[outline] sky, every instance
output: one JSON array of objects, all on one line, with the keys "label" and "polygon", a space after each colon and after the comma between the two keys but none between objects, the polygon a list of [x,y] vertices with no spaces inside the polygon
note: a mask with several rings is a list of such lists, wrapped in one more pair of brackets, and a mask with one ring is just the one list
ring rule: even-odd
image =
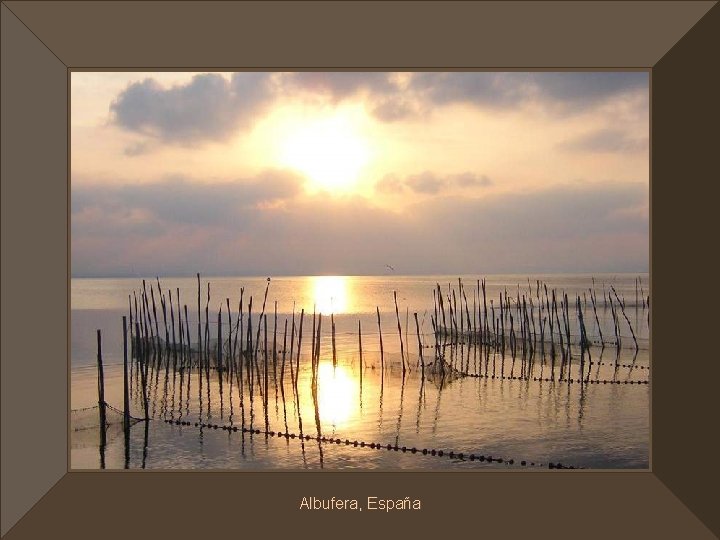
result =
[{"label": "sky", "polygon": [[392,265],[398,275],[587,272],[647,272],[649,264],[649,77],[647,72],[245,72],[229,73],[73,72],[71,78],[71,270],[74,277],[221,275],[381,275]]}]

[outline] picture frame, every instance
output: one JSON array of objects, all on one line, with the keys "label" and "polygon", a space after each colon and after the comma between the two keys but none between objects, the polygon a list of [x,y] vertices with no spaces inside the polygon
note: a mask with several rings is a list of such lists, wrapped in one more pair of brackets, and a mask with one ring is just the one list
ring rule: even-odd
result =
[{"label": "picture frame", "polygon": [[[344,534],[351,528],[369,533],[438,536],[463,523],[491,536],[517,537],[549,528],[554,536],[616,536],[712,538],[720,529],[713,502],[712,415],[717,363],[702,366],[702,376],[676,373],[670,366],[680,358],[699,358],[703,341],[682,336],[712,336],[712,304],[687,294],[695,275],[686,260],[693,256],[700,269],[709,267],[714,209],[708,179],[719,177],[715,153],[718,85],[717,58],[720,12],[714,2],[68,2],[8,1],[2,2],[2,534],[10,539],[46,537],[64,528],[75,537],[130,536],[140,530],[178,538],[263,531],[276,536],[301,532]],[[69,286],[69,181],[71,170],[69,131],[69,73],[78,70],[300,70],[651,69],[651,286],[652,292],[651,471],[433,472],[125,471],[69,472],[68,428]],[[298,510],[302,496],[332,497],[382,496],[423,500],[421,512],[364,513],[326,512],[321,516]],[[696,318],[681,316],[689,301]],[[45,322],[39,327],[29,322],[38,317]]]}]

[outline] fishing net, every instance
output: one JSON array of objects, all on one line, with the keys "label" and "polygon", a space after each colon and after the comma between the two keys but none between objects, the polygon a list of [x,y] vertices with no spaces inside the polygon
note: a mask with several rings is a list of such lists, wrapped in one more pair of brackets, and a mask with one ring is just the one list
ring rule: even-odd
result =
[{"label": "fishing net", "polygon": [[[97,429],[100,425],[100,409],[98,404],[94,406],[71,410],[71,431],[75,432],[94,428]],[[124,412],[106,403],[105,412],[105,419],[106,427],[117,425],[123,426],[124,418]],[[143,419],[130,416],[129,421],[131,426],[138,422],[143,421]]]},{"label": "fishing net", "polygon": [[[70,420],[72,436],[72,448],[76,449],[90,447],[95,447],[99,444],[100,438],[100,408],[98,404],[94,406],[71,410]],[[105,412],[105,428],[106,440],[108,444],[123,432],[124,412],[106,403]],[[130,426],[142,421],[144,419],[130,416],[129,421]]]}]

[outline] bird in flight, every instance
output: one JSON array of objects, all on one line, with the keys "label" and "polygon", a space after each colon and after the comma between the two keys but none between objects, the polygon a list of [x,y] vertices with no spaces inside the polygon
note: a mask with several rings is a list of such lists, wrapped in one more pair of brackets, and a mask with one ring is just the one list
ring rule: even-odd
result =
[{"label": "bird in flight", "polygon": [[392,265],[386,264],[385,266],[390,269],[390,270],[394,272],[395,271],[394,267],[390,266]]}]

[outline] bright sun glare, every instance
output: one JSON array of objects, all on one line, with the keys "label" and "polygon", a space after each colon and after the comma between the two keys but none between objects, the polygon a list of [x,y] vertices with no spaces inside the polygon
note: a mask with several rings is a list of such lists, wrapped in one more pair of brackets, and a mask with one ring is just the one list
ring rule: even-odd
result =
[{"label": "bright sun glare", "polygon": [[321,313],[327,315],[332,313],[337,314],[345,313],[349,308],[348,301],[348,295],[347,278],[343,276],[314,276],[312,279],[312,290],[311,295],[317,310]]},{"label": "bright sun glare", "polygon": [[320,119],[304,121],[289,129],[280,142],[279,162],[285,166],[294,169],[307,176],[313,188],[326,190],[333,193],[340,193],[349,191],[355,186],[362,168],[368,163],[370,153],[367,142],[358,131],[356,123],[352,117],[347,114],[338,113],[333,116]]},{"label": "bright sun glare", "polygon": [[356,406],[355,399],[356,394],[354,390],[356,385],[353,378],[343,366],[333,367],[331,363],[326,362],[319,365],[318,372],[318,385],[319,393],[318,398],[321,420],[329,422],[336,426],[345,425],[350,419]]}]

